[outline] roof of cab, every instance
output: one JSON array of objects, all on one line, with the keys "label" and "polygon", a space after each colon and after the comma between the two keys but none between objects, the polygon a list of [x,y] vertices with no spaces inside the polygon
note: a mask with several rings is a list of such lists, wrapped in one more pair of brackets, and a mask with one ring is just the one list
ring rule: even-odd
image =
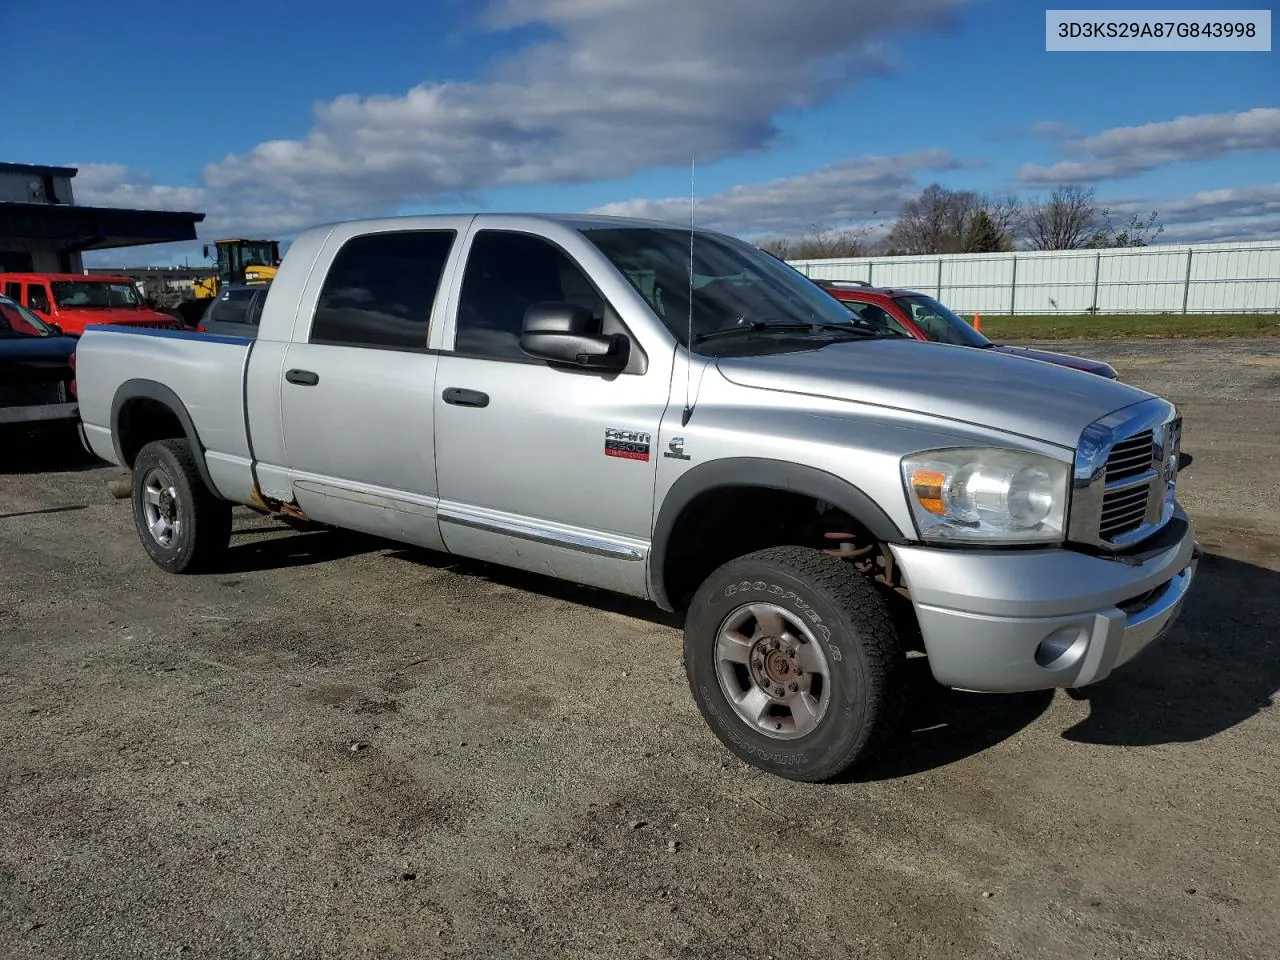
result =
[{"label": "roof of cab", "polygon": [[[482,213],[405,215],[377,218],[360,218],[316,224],[305,231],[327,230],[340,226],[363,226],[381,228],[392,227],[401,229],[419,227],[427,228],[438,222],[464,220],[479,221],[486,226],[514,225],[521,222],[538,221],[554,223],[576,229],[599,228],[636,228],[689,230],[689,224],[663,220],[588,213],[508,212]],[[721,232],[698,226],[694,224],[698,233],[717,233]]]},{"label": "roof of cab", "polygon": [[38,272],[29,271],[25,272],[14,272],[0,271],[0,276],[11,279],[93,282],[118,283],[134,283],[134,278],[123,275],[90,274],[70,273]]}]

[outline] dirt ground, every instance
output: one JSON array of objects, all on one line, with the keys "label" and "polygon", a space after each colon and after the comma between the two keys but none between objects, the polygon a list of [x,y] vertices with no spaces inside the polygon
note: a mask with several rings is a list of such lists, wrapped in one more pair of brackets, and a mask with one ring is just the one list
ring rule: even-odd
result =
[{"label": "dirt ground", "polygon": [[1246,342],[1061,343],[1050,347],[1111,360],[1126,379],[1175,399],[1186,413],[1184,448],[1196,456],[1181,489],[1208,554],[1179,627],[1157,647],[1076,702],[1062,693],[991,697],[920,687],[903,733],[886,759],[850,782],[816,787],[774,779],[730,758],[700,720],[682,678],[679,626],[641,603],[337,532],[298,533],[247,513],[239,518],[227,573],[200,578],[166,577],[144,557],[124,502],[107,492],[113,472],[64,453],[10,451],[0,487],[0,958],[145,957],[896,958],[1273,958],[1280,954],[1280,679],[1280,340]]}]

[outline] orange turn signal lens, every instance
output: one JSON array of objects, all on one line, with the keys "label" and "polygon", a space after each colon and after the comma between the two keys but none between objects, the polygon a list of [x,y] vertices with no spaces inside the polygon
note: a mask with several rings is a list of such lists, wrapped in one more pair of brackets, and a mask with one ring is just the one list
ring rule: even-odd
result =
[{"label": "orange turn signal lens", "polygon": [[943,501],[943,486],[946,478],[942,472],[930,470],[913,470],[911,476],[911,485],[918,502],[924,509],[933,514],[941,516],[945,513],[945,507]]}]

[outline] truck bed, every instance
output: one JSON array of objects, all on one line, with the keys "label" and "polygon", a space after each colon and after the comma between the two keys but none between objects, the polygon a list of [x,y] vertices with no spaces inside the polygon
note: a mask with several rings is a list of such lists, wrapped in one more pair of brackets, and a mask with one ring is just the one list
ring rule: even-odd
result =
[{"label": "truck bed", "polygon": [[129,453],[117,448],[112,429],[123,396],[134,395],[161,401],[176,397],[188,416],[204,452],[210,477],[219,495],[243,503],[252,490],[250,447],[245,412],[245,375],[253,340],[246,338],[147,328],[102,326],[87,329],[77,348],[77,386],[86,439],[95,455],[122,466]]}]

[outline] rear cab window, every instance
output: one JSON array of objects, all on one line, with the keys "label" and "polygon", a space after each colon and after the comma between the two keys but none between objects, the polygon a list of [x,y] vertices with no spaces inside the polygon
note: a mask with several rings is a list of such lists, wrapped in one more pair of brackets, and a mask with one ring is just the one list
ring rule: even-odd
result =
[{"label": "rear cab window", "polygon": [[351,238],[336,252],[322,286],[307,341],[314,344],[395,350],[426,351],[431,318],[444,269],[456,237],[454,230],[408,230],[365,234]]},{"label": "rear cab window", "polygon": [[222,323],[248,323],[250,308],[257,292],[255,289],[228,289],[221,292],[209,311],[207,322]]}]

